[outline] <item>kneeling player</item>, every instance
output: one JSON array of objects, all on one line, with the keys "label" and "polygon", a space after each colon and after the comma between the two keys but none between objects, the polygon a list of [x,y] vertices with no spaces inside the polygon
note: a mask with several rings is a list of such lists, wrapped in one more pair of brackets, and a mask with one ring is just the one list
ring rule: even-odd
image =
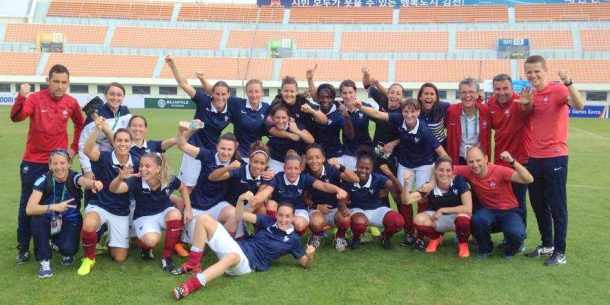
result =
[{"label": "kneeling player", "polygon": [[[199,289],[207,283],[225,273],[229,275],[243,275],[256,271],[266,271],[272,262],[284,255],[290,253],[296,258],[303,267],[308,268],[312,265],[315,248],[308,246],[306,251],[302,248],[300,237],[295,231],[293,224],[294,216],[294,207],[289,203],[280,203],[277,210],[277,221],[267,215],[244,212],[244,201],[249,201],[254,195],[250,192],[246,192],[239,197],[236,207],[236,215],[248,222],[254,223],[261,229],[251,238],[237,242],[233,240],[224,227],[206,213],[199,216],[196,223],[193,243],[189,257],[189,261],[184,264],[180,268],[173,271],[174,274],[181,274],[189,272],[198,272],[197,274],[172,290],[174,299],[179,300]],[[202,271],[200,263],[206,243],[215,252],[219,261]]]}]

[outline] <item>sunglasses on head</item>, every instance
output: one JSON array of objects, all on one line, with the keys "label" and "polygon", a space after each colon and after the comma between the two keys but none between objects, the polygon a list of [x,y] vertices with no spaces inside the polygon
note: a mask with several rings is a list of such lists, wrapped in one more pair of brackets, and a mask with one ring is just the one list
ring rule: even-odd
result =
[{"label": "sunglasses on head", "polygon": [[58,154],[63,155],[69,158],[70,157],[66,149],[52,149],[50,153],[50,157],[51,157]]}]

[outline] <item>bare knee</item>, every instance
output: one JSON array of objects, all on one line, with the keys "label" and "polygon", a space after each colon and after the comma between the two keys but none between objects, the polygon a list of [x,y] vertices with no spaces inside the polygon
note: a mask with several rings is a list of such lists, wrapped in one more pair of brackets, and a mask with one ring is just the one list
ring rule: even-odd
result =
[{"label": "bare knee", "polygon": [[325,224],[325,219],[322,213],[317,212],[310,215],[310,222],[309,226],[313,229],[321,229]]},{"label": "bare knee", "polygon": [[148,233],[141,237],[140,240],[146,247],[151,248],[155,248],[158,244],[160,240],[160,234],[154,233]]},{"label": "bare knee", "polygon": [[111,248],[110,251],[111,257],[117,262],[125,262],[128,256],[128,249],[120,248]]},{"label": "bare knee", "polygon": [[363,214],[362,213],[358,213],[353,215],[352,214],[351,221],[352,225],[368,225],[368,221],[367,217]]},{"label": "bare knee", "polygon": [[425,213],[420,213],[415,216],[414,220],[414,224],[422,226],[429,226],[433,223],[432,219],[430,215],[424,212]]},{"label": "bare knee", "polygon": [[295,227],[297,231],[300,231],[304,229],[308,226],[307,220],[305,218],[301,217],[295,217],[294,224]]}]

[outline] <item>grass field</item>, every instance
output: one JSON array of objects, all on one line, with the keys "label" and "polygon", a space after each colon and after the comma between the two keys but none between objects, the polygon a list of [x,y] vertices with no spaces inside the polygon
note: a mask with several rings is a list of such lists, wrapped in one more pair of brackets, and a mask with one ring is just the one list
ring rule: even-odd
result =
[{"label": "grass field", "polygon": [[[570,161],[568,184],[568,202],[570,216],[566,265],[553,268],[543,266],[542,260],[518,257],[513,260],[503,260],[498,251],[489,259],[481,261],[474,258],[458,259],[452,233],[448,235],[437,253],[427,254],[398,247],[401,232],[393,238],[394,250],[382,250],[377,243],[364,244],[359,250],[337,253],[328,243],[317,251],[313,269],[303,270],[289,255],[274,264],[270,271],[234,278],[222,277],[180,303],[187,304],[493,304],[609,304],[610,262],[608,239],[610,207],[610,181],[608,155],[610,148],[610,120],[572,119],[569,137]],[[0,139],[4,154],[0,161],[0,224],[0,304],[164,304],[174,303],[169,290],[187,277],[173,277],[160,269],[160,261],[145,262],[140,259],[138,250],[132,250],[130,259],[123,263],[112,262],[107,254],[98,256],[96,266],[90,275],[82,277],[76,274],[79,263],[68,267],[60,266],[58,254],[52,261],[54,276],[42,281],[36,277],[39,264],[33,260],[23,265],[15,265],[16,223],[20,191],[19,170],[29,122],[13,123],[9,120],[10,107],[0,107]],[[149,119],[149,139],[163,139],[173,135],[179,120],[192,118],[193,111],[135,109],[135,113],[144,115]],[[530,250],[540,243],[534,215],[530,209],[527,246]],[[176,172],[179,167],[181,155],[176,148],[167,153]],[[206,264],[215,261],[214,255],[207,255]],[[496,233],[494,241],[500,241],[502,237]],[[82,249],[77,255],[78,263],[82,257]],[[177,263],[182,263],[183,258],[176,258]]]}]

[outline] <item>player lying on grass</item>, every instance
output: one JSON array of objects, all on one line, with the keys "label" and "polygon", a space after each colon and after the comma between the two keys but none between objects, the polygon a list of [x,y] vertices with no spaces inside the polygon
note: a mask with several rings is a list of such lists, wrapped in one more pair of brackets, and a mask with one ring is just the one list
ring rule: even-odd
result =
[{"label": "player lying on grass", "polygon": [[[177,275],[187,273],[198,273],[172,290],[174,299],[179,300],[199,289],[207,283],[225,273],[229,275],[243,275],[256,271],[266,271],[272,262],[284,255],[290,253],[296,258],[303,267],[308,268],[312,265],[315,249],[310,244],[305,251],[301,244],[300,236],[296,233],[293,225],[294,215],[294,208],[291,203],[284,202],[279,204],[276,216],[277,220],[263,214],[254,214],[244,211],[244,202],[250,200],[254,195],[249,191],[239,196],[236,208],[236,215],[240,217],[245,221],[256,224],[260,229],[252,238],[237,242],[233,240],[224,227],[206,213],[199,216],[196,223],[194,237],[188,262],[172,272]],[[200,262],[202,258],[206,242],[210,249],[216,253],[219,261],[202,271]]]}]

